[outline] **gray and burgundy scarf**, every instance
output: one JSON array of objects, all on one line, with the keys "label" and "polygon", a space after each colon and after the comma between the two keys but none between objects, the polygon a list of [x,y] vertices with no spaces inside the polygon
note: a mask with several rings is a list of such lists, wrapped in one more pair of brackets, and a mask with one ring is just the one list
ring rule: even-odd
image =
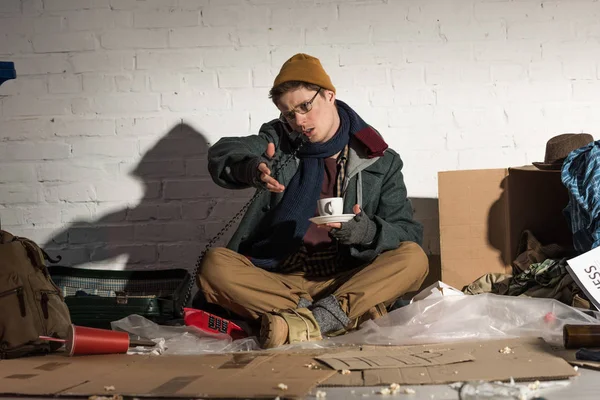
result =
[{"label": "gray and burgundy scarf", "polygon": [[269,270],[275,270],[282,261],[298,249],[310,224],[309,218],[314,216],[317,201],[319,197],[324,175],[324,159],[336,154],[342,150],[348,144],[351,137],[355,137],[367,147],[369,158],[382,156],[388,146],[383,140],[355,111],[342,101],[336,100],[340,121],[340,125],[334,137],[325,143],[308,143],[301,147],[297,154],[300,160],[299,167],[289,183],[280,202],[264,219],[258,229],[259,233],[240,245],[240,252],[248,257],[256,266]]}]

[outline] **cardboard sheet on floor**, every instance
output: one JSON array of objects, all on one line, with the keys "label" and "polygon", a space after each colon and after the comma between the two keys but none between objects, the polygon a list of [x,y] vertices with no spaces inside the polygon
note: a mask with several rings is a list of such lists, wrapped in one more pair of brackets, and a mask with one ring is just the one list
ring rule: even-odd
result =
[{"label": "cardboard sheet on floor", "polygon": [[[70,396],[109,395],[117,394],[140,397],[212,397],[273,398],[278,397],[304,397],[313,388],[337,372],[326,368],[315,369],[307,368],[307,364],[314,363],[313,355],[265,352],[214,355],[182,356],[133,356],[123,355],[68,357],[60,355],[0,361],[0,395],[37,395]],[[280,383],[287,385],[287,391],[277,387]],[[115,391],[105,391],[106,386],[114,386]]]},{"label": "cardboard sheet on floor", "polygon": [[[576,375],[573,367],[560,357],[541,339],[510,339],[512,340],[472,342],[401,347],[363,346],[361,353],[369,355],[370,363],[385,366],[394,360],[394,367],[353,370],[347,376],[329,368],[321,359],[344,360],[344,354],[356,357],[356,347],[295,352],[261,352],[187,356],[137,356],[118,355],[71,357],[56,355],[0,361],[0,395],[25,395],[80,396],[121,394],[135,397],[224,398],[238,397],[247,398],[304,397],[319,384],[325,386],[370,386],[395,383],[404,384],[437,384],[468,380],[508,380],[512,377],[516,380],[550,380],[567,378]],[[285,392],[277,387],[280,382],[288,386]],[[513,351],[505,354],[499,351],[507,346]],[[105,391],[106,386],[115,386],[115,391]]]},{"label": "cardboard sheet on floor", "polygon": [[[324,381],[322,386],[372,386],[395,383],[402,384],[442,384],[460,381],[478,380],[509,381],[512,376],[516,381],[565,379],[578,374],[565,360],[554,354],[550,346],[541,339],[531,338],[515,339],[403,347],[363,346],[363,351],[371,357],[373,353],[379,353],[381,357],[389,357],[395,354],[412,354],[417,358],[433,354],[460,355],[466,354],[471,356],[471,360],[462,362],[429,364],[412,366],[399,361],[393,368],[356,370],[346,375],[339,373]],[[346,357],[343,352],[330,357],[320,357],[325,363],[327,359],[342,360]],[[510,352],[504,353],[499,350],[509,348]],[[449,356],[446,360],[453,360]]]},{"label": "cardboard sheet on floor", "polygon": [[412,348],[406,348],[394,349],[389,352],[378,349],[374,350],[352,351],[342,352],[335,354],[327,354],[317,357],[318,360],[324,362],[332,368],[338,370],[363,370],[393,368],[424,367],[444,365],[474,360],[474,356],[461,350],[451,349],[434,350],[422,348]]},{"label": "cardboard sheet on floor", "polygon": [[[595,361],[581,360],[577,360],[576,355],[577,349],[565,349],[561,347],[553,346],[553,351],[554,349],[556,355],[562,358],[569,363],[574,366],[582,367],[596,370],[600,370],[600,362]],[[593,350],[600,351],[600,348],[590,348]]]}]

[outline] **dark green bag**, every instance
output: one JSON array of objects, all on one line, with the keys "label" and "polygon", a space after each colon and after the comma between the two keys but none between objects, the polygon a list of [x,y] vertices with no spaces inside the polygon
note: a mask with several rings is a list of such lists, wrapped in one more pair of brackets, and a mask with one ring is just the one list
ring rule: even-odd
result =
[{"label": "dark green bag", "polygon": [[76,325],[107,329],[111,329],[111,322],[124,318],[132,314],[140,315],[159,324],[173,324],[179,322],[182,317],[183,304],[191,278],[189,272],[184,269],[176,269],[145,271],[125,271],[86,269],[61,266],[53,266],[49,269],[53,280],[61,290],[70,313],[72,322]]}]

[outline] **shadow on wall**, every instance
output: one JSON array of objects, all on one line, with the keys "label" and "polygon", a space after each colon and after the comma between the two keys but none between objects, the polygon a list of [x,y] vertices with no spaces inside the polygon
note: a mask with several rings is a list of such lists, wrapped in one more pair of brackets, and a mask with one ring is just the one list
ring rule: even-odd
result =
[{"label": "shadow on wall", "polygon": [[562,183],[559,171],[554,172],[516,169],[503,179],[500,185],[502,191],[499,197],[490,208],[488,216],[488,240],[491,246],[498,250],[500,263],[510,267],[522,250],[519,246],[519,242],[524,231],[529,230],[542,245],[557,244],[565,248],[570,248],[574,245],[571,232],[563,211],[569,202],[568,191]]},{"label": "shadow on wall", "polygon": [[514,257],[510,253],[510,245],[507,241],[506,226],[506,220],[508,200],[506,195],[508,180],[509,179],[505,178],[501,181],[500,186],[502,192],[499,198],[491,205],[488,216],[487,227],[487,231],[488,241],[490,245],[499,251],[498,255],[499,263],[505,265],[510,265],[512,262]]},{"label": "shadow on wall", "polygon": [[[74,267],[79,266],[133,270],[179,268],[193,269],[197,258],[211,238],[215,236],[230,218],[238,212],[253,193],[253,190],[227,190],[214,184],[208,173],[206,156],[208,148],[206,139],[198,132],[186,124],[180,124],[171,129],[153,148],[146,153],[131,174],[143,183],[144,195],[137,205],[119,209],[92,221],[78,219],[42,246],[53,257],[59,255],[63,257],[60,264]],[[424,249],[430,257],[430,276],[425,283],[440,280],[439,246],[439,222],[438,199],[422,198],[412,198],[415,218],[424,224]],[[235,225],[215,244],[224,246],[235,230]]]},{"label": "shadow on wall", "polygon": [[[208,145],[204,137],[188,125],[180,124],[171,129],[153,148],[146,153],[131,174],[143,183],[144,195],[137,205],[123,208],[91,221],[77,220],[42,246],[52,256],[62,255],[61,266],[89,266],[108,269],[115,268],[133,270],[177,268],[193,269],[197,258],[207,243],[242,206],[252,194],[251,190],[232,191],[221,188],[213,183],[208,173],[206,156]],[[234,231],[234,226],[217,244],[222,246]]]},{"label": "shadow on wall", "polygon": [[[420,290],[428,286],[441,279],[440,239],[439,216],[439,200],[436,198],[411,198],[415,219],[422,223],[424,228],[423,237],[423,248],[428,256],[429,260],[429,273],[424,282],[421,286]],[[409,298],[417,292],[408,294],[403,298]]]}]

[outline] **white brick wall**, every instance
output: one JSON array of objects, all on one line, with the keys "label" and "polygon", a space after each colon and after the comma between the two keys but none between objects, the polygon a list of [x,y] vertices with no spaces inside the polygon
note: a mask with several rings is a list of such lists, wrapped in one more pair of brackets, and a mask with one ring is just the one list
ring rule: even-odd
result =
[{"label": "white brick wall", "polygon": [[206,148],[222,136],[253,134],[263,122],[278,115],[266,95],[282,62],[299,51],[319,57],[338,88],[338,97],[356,108],[403,157],[405,177],[418,217],[426,226],[425,248],[432,253],[440,252],[437,225],[437,171],[522,165],[542,159],[546,140],[562,132],[589,132],[600,137],[597,105],[600,98],[600,2],[589,0],[299,0],[1,0],[0,5],[0,60],[15,61],[19,78],[0,86],[0,215],[3,228],[37,240],[65,256],[65,262],[113,267],[191,267],[202,246],[242,205],[251,192],[236,193],[218,188],[211,182],[206,167]]}]

